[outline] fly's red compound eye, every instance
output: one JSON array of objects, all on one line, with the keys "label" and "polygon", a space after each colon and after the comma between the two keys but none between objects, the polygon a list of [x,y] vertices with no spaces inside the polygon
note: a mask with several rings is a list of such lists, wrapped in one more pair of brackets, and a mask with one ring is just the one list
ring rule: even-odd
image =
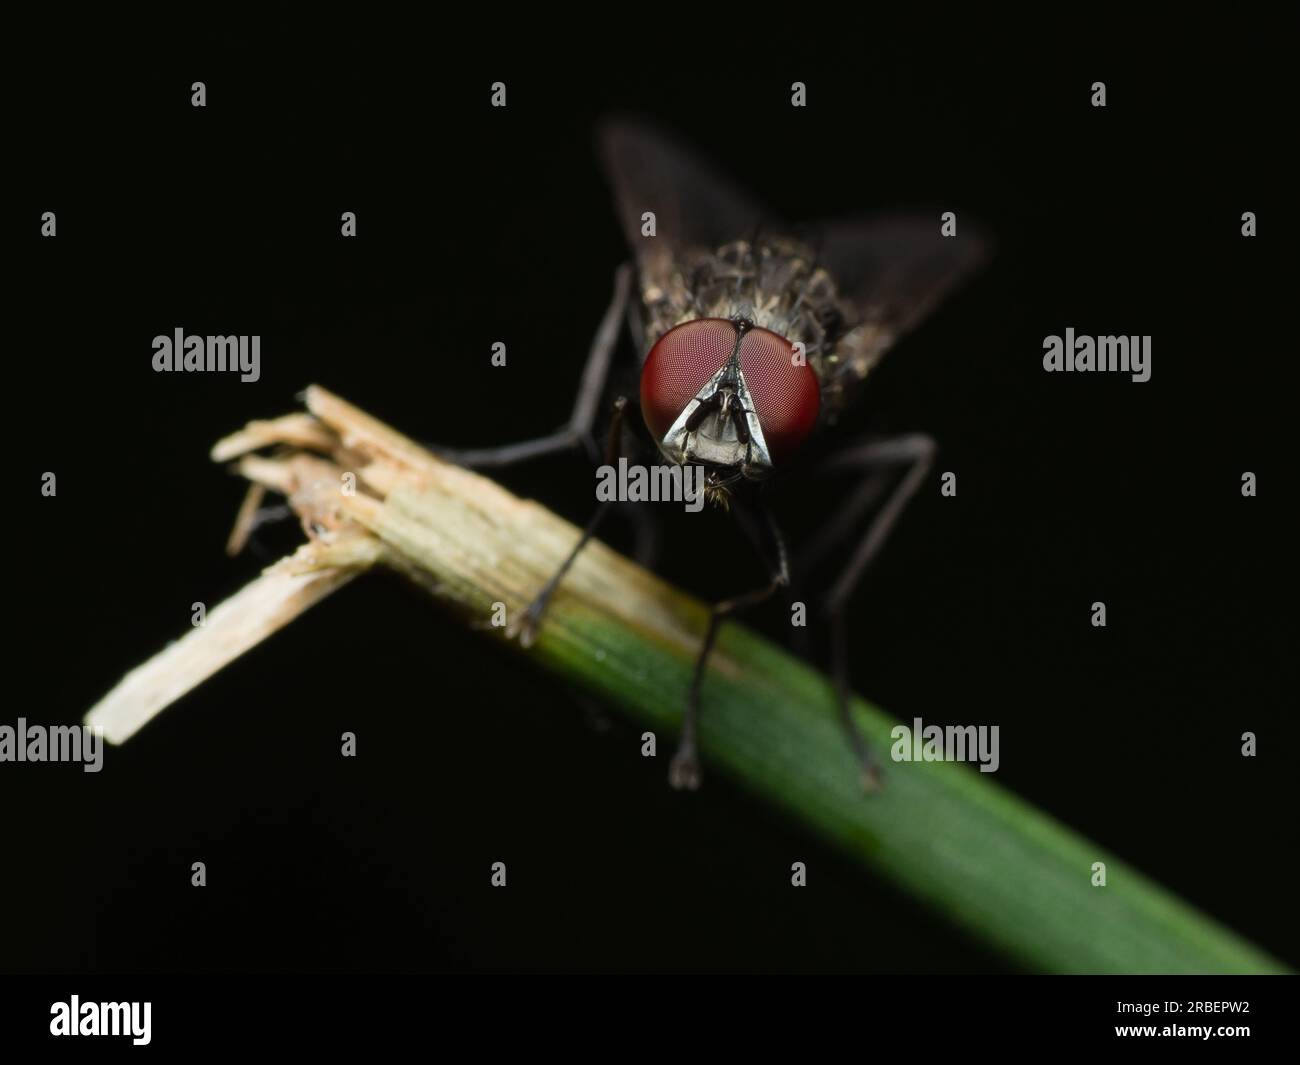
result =
[{"label": "fly's red compound eye", "polygon": [[656,441],[662,440],[678,417],[719,369],[727,362],[735,346],[737,334],[733,323],[725,319],[697,319],[677,326],[667,332],[656,342],[646,359],[641,377],[641,404],[643,416]]},{"label": "fly's red compound eye", "polygon": [[795,349],[788,340],[767,329],[754,328],[744,335],[740,350],[741,369],[768,448],[774,460],[789,456],[801,445],[814,428],[820,410],[820,386],[815,373],[802,357],[797,363]]},{"label": "fly's red compound eye", "polygon": [[[816,423],[820,405],[820,388],[815,373],[805,362],[796,362],[794,345],[771,330],[749,326],[743,336],[739,352],[740,368],[768,450],[774,460],[791,455],[806,438]],[[653,346],[644,364],[641,383],[641,406],[646,424],[657,440],[662,440],[685,409],[730,358],[738,337],[737,325],[728,319],[709,318],[690,321],[671,329]]]}]

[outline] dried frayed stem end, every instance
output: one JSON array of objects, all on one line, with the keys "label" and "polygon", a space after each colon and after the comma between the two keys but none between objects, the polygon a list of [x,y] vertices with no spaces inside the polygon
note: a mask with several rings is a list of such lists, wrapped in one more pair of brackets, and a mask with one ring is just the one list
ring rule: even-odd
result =
[{"label": "dried frayed stem end", "polygon": [[352,579],[379,558],[380,544],[367,537],[356,536],[330,544],[315,542],[303,545],[294,555],[280,561],[247,586],[207,614],[206,621],[125,676],[85,717],[87,727],[100,727],[110,743],[123,743],[166,707]]},{"label": "dried frayed stem end", "polygon": [[[309,539],[296,553],[270,567],[237,594],[209,612],[203,623],[125,676],[85,717],[86,726],[101,728],[109,742],[122,743],[173,702],[383,558],[384,545],[353,517],[366,514],[366,504],[377,505],[365,471],[377,461],[352,454],[342,433],[311,414],[298,413],[267,421],[255,421],[219,442],[211,451],[215,461],[236,461],[236,471],[251,483],[226,545],[232,555],[243,549],[258,523],[268,488],[285,496]],[[372,430],[369,419],[363,418],[361,436],[367,440],[385,435]],[[393,479],[393,471],[379,470],[378,479]],[[399,446],[404,454],[415,447],[404,441]],[[267,456],[252,453],[269,447],[274,453]],[[346,415],[347,404],[335,403]]]},{"label": "dried frayed stem end", "polygon": [[[252,484],[227,543],[230,550],[241,549],[265,515],[262,505],[268,491],[282,495],[301,524],[309,542],[209,614],[205,623],[128,675],[86,718],[88,724],[102,726],[111,742],[122,742],[168,705],[368,567],[382,561],[470,618],[471,625],[502,606],[514,622],[504,633],[526,648],[535,645],[536,624],[527,624],[529,605],[582,535],[579,529],[537,504],[519,498],[479,474],[445,462],[375,418],[316,385],[304,393],[309,413],[253,422],[216,444],[212,454]],[[550,631],[561,641],[579,638],[566,629],[566,613],[580,604],[583,615],[602,614],[657,645],[675,648],[683,657],[694,654],[706,615],[704,608],[594,540],[575,561],[547,615]],[[712,667],[719,672],[735,671],[725,654],[715,650]]]}]

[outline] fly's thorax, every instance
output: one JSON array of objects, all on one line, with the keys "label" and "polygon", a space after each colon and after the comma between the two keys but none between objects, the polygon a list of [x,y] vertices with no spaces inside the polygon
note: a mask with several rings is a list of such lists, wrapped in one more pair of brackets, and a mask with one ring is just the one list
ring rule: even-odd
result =
[{"label": "fly's thorax", "polygon": [[842,301],[830,272],[818,265],[814,248],[794,238],[774,236],[761,239],[736,240],[715,248],[679,249],[678,255],[661,254],[657,269],[642,272],[642,297],[646,307],[648,332],[657,336],[691,319],[744,317],[761,327],[803,344],[811,362],[825,359],[855,317],[852,306]]},{"label": "fly's thorax", "polygon": [[654,268],[641,270],[641,291],[648,334],[656,338],[694,320],[743,318],[796,344],[821,384],[823,414],[832,417],[847,397],[845,389],[863,378],[879,351],[879,345],[857,343],[862,324],[857,308],[842,296],[831,273],[819,263],[815,248],[793,237],[774,235],[733,241],[717,247],[678,248],[670,254],[667,245],[656,245],[658,257],[649,260]]}]

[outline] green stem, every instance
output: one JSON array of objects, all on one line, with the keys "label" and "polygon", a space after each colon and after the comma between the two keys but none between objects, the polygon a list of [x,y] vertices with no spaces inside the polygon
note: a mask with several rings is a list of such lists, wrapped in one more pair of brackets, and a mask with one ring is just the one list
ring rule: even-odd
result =
[{"label": "green stem", "polygon": [[[727,624],[720,634],[704,685],[701,747],[707,771],[717,769],[971,933],[1030,969],[1076,973],[1273,973],[1287,971],[1279,962],[1159,886],[1107,851],[1053,820],[970,766],[948,762],[886,763],[887,787],[883,794],[863,795],[856,765],[839,727],[831,681],[800,660],[738,624]],[[703,605],[647,575],[600,544],[591,544],[557,594],[531,654],[544,667],[579,685],[661,734],[675,734],[705,613]],[[538,586],[548,563],[541,558],[521,562],[520,531],[499,516],[503,504],[486,484],[466,508],[464,492],[391,495],[376,528],[399,567],[462,608],[486,618],[494,599],[527,602],[520,588]],[[865,735],[877,751],[889,751],[896,721],[859,699],[853,707]],[[537,535],[560,542],[565,525],[537,507]],[[1093,886],[1093,863],[1105,862],[1106,886]]]}]

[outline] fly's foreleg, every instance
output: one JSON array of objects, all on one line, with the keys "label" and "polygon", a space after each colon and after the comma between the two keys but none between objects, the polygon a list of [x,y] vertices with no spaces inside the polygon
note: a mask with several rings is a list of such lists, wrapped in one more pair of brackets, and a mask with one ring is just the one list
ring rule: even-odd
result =
[{"label": "fly's foreleg", "polygon": [[471,468],[500,468],[533,458],[583,447],[594,462],[599,455],[593,436],[593,427],[629,301],[633,276],[632,263],[625,263],[616,270],[612,298],[593,338],[570,417],[565,427],[549,435],[498,447],[456,450],[436,448],[436,453],[449,461]]},{"label": "fly's foreleg", "polygon": [[769,567],[770,581],[761,588],[717,603],[713,606],[701,648],[697,657],[688,696],[678,748],[670,764],[669,774],[670,784],[677,789],[695,790],[700,786],[701,776],[698,752],[698,734],[701,689],[708,659],[714,645],[719,627],[725,619],[742,610],[761,603],[789,584],[789,565],[784,539],[769,508],[764,504],[762,510],[768,531],[773,541],[774,557]]},{"label": "fly's foreleg", "polygon": [[[848,449],[831,460],[830,469],[859,468],[869,470],[905,466],[904,477],[885,499],[825,600],[830,630],[832,666],[841,721],[861,767],[865,790],[878,790],[881,785],[880,769],[852,716],[844,624],[845,607],[870,563],[876,558],[891,530],[930,471],[936,448],[932,438],[923,434],[911,434]],[[857,516],[880,497],[880,481],[869,481],[845,508],[851,518]],[[843,522],[833,521],[833,527],[841,526]]]},{"label": "fly's foreleg", "polygon": [[[507,626],[506,635],[510,638],[518,637],[524,647],[530,646],[534,640],[543,615],[556,589],[584,547],[594,535],[614,505],[614,501],[600,501],[574,547],[523,613]],[[621,451],[623,420],[628,401],[621,395],[615,402],[605,450],[606,465],[616,465]]]}]

